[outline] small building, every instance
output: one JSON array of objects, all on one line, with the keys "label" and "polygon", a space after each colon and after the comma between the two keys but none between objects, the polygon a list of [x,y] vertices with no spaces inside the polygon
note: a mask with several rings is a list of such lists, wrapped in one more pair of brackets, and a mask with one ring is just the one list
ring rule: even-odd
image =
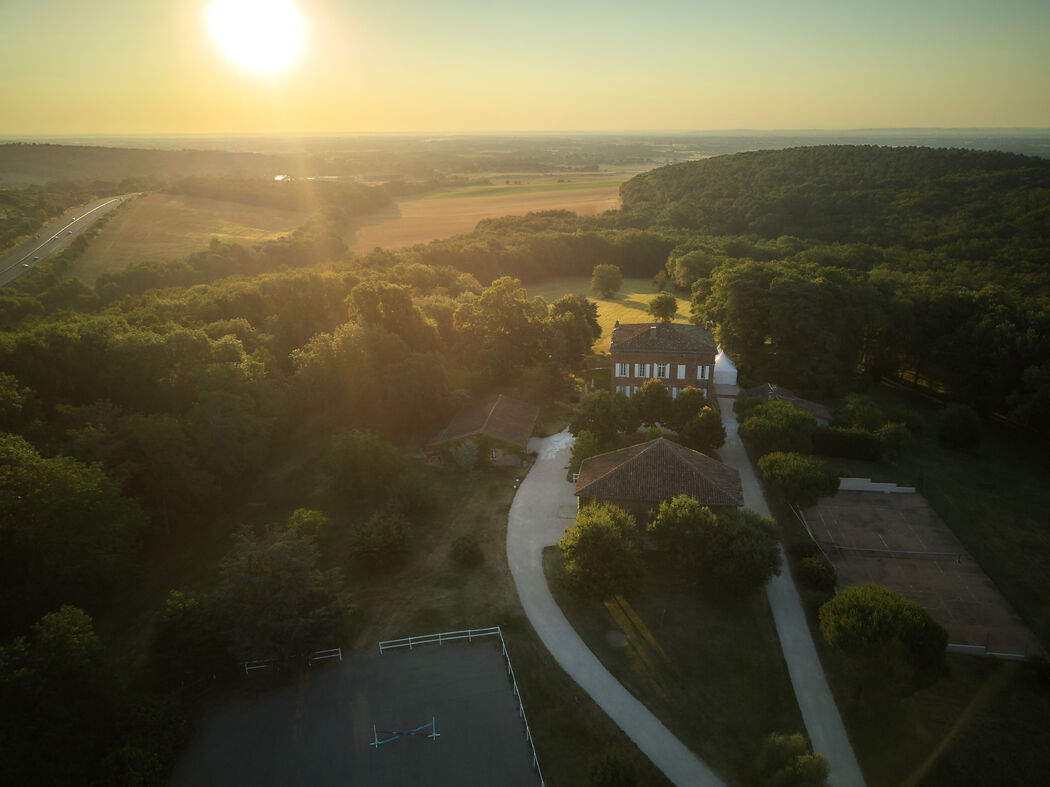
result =
[{"label": "small building", "polygon": [[718,349],[709,329],[696,325],[664,322],[633,324],[621,324],[617,321],[611,337],[610,352],[612,363],[611,390],[630,396],[637,393],[648,379],[658,379],[668,388],[673,399],[686,387],[700,388],[708,396],[712,395],[712,374]]},{"label": "small building", "polygon": [[737,368],[732,360],[725,352],[723,348],[719,347],[714,366],[714,385],[735,386],[737,382],[738,373]]},{"label": "small building", "polygon": [[701,453],[664,438],[654,440],[585,459],[576,480],[575,492],[580,507],[593,503],[616,505],[630,512],[641,526],[645,525],[662,502],[685,494],[714,509],[739,507],[743,505],[741,480],[737,470]]},{"label": "small building", "polygon": [[477,464],[510,467],[520,467],[539,412],[536,406],[501,394],[483,401],[465,406],[456,413],[449,425],[427,444],[425,451],[430,459],[454,459],[457,453],[473,450],[477,451]]},{"label": "small building", "polygon": [[830,412],[826,406],[820,403],[804,399],[785,387],[772,383],[766,383],[743,391],[742,396],[764,398],[770,401],[785,401],[813,415],[819,425],[826,426],[830,423],[832,417]]}]

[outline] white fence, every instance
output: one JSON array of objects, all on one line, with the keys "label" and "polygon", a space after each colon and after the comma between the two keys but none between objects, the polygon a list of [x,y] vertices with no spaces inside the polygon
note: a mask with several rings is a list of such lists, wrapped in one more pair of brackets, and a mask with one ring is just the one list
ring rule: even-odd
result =
[{"label": "white fence", "polygon": [[381,655],[387,650],[399,648],[413,649],[417,646],[431,645],[464,640],[471,642],[476,639],[496,637],[507,665],[507,669],[513,688],[513,693],[519,704],[519,716],[523,723],[526,741],[529,743],[532,755],[532,764],[539,777],[541,787],[545,787],[544,781],[530,728],[528,724],[514,673],[501,630],[499,626],[479,629],[473,629],[415,636],[379,642],[379,648]]}]

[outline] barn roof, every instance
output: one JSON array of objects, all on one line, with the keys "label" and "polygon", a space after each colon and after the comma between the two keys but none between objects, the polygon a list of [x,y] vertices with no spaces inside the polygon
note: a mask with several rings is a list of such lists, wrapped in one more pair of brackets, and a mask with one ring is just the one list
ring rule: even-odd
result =
[{"label": "barn roof", "polygon": [[518,446],[522,449],[526,448],[539,412],[537,407],[526,402],[498,394],[495,398],[468,405],[459,410],[447,427],[431,441],[431,445],[440,445],[471,436],[480,435]]}]

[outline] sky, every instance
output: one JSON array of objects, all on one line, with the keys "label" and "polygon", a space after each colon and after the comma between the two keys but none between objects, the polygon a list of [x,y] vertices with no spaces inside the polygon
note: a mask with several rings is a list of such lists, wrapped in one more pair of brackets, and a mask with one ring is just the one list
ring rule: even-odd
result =
[{"label": "sky", "polygon": [[634,0],[531,0],[292,0],[304,17],[303,49],[287,68],[265,75],[239,66],[219,48],[204,19],[209,0],[0,0],[0,135],[332,132],[337,133],[909,128],[1050,127],[1050,3],[1046,0]]}]

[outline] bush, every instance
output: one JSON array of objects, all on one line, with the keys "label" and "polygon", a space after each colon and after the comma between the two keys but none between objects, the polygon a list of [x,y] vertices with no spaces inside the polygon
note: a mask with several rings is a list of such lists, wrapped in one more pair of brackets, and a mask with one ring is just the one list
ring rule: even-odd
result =
[{"label": "bush", "polygon": [[829,594],[834,593],[837,581],[837,571],[824,555],[811,555],[800,560],[796,569],[796,580],[805,587]]},{"label": "bush", "polygon": [[739,435],[747,441],[759,456],[772,452],[788,452],[809,453],[812,448],[812,435],[816,427],[816,421],[811,414],[787,402],[773,401],[759,404],[739,426]]},{"label": "bush", "polygon": [[765,397],[751,396],[740,396],[734,402],[733,406],[734,412],[737,416],[741,423],[754,414],[755,409],[769,400]]},{"label": "bush", "polygon": [[830,767],[826,758],[818,753],[813,753],[807,740],[799,732],[792,735],[772,733],[764,739],[762,747],[755,761],[756,775],[755,783],[768,787],[827,787]]},{"label": "bush", "polygon": [[576,591],[583,595],[598,599],[605,599],[631,591],[639,579],[643,568],[639,535],[634,518],[627,511],[611,505],[586,505],[578,513],[575,524],[558,543],[563,557],[566,582]]},{"label": "bush", "polygon": [[881,458],[886,462],[892,464],[900,460],[912,446],[914,442],[911,431],[907,425],[901,422],[890,422],[878,429],[875,435],[878,441]]},{"label": "bush", "polygon": [[471,569],[481,564],[484,560],[484,555],[476,537],[472,532],[456,538],[453,542],[450,550],[452,560],[456,567],[463,570]]},{"label": "bush", "polygon": [[838,473],[826,462],[818,458],[796,453],[773,452],[762,457],[758,463],[763,479],[791,505],[803,508],[811,507],[822,497],[834,495],[839,485]]},{"label": "bush", "polygon": [[351,551],[356,560],[363,566],[370,567],[388,568],[402,562],[410,552],[407,530],[407,521],[400,514],[378,513],[360,525],[353,531],[351,539]]},{"label": "bush", "polygon": [[937,431],[937,438],[940,443],[951,450],[960,451],[972,451],[979,447],[981,440],[981,425],[979,416],[970,408],[964,405],[952,403],[947,406],[938,420]]},{"label": "bush", "polygon": [[888,589],[872,585],[847,587],[819,609],[820,627],[826,641],[846,654],[855,670],[865,680],[879,684],[892,693],[905,696],[934,681],[943,670],[948,633],[918,604]]},{"label": "bush", "polygon": [[880,442],[876,435],[866,429],[854,426],[846,428],[842,427],[818,427],[814,432],[812,438],[813,453],[820,455],[872,461],[877,461],[880,456]]}]

